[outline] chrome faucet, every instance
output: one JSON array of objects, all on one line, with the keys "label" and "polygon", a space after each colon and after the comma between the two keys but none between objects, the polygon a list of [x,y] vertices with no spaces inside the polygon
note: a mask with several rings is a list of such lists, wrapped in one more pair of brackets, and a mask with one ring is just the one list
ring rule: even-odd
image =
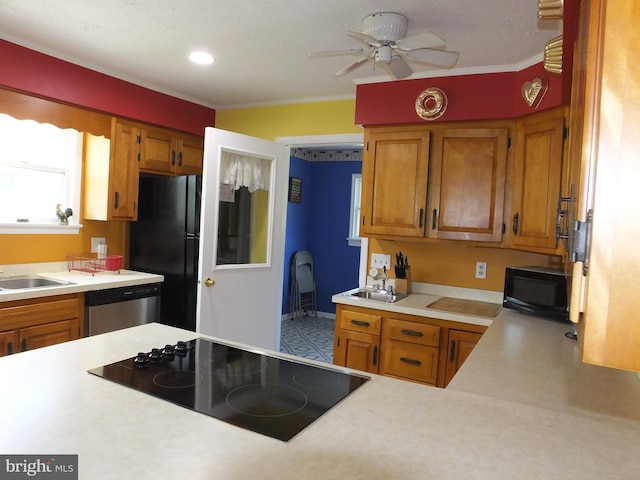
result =
[{"label": "chrome faucet", "polygon": [[[382,280],[382,290],[389,291],[389,293],[392,293],[392,287],[386,287],[386,282],[389,278],[388,274],[386,272],[386,267],[383,267],[383,272],[382,274],[378,273],[374,276],[371,277],[375,280]],[[372,286],[374,290],[380,290],[380,285],[376,284]],[[388,290],[391,289],[391,291]]]}]

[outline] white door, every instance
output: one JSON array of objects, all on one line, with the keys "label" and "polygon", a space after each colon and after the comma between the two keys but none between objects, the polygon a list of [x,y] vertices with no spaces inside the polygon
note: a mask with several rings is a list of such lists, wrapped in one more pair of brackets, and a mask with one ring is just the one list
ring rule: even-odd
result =
[{"label": "white door", "polygon": [[289,148],[281,144],[213,128],[206,128],[205,137],[199,263],[196,330],[200,333],[271,350],[279,351],[287,196],[288,192]]}]

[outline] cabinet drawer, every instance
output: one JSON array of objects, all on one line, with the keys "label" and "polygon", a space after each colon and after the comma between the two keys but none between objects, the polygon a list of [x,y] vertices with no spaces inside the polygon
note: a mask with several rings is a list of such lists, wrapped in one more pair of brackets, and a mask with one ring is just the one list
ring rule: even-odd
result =
[{"label": "cabinet drawer", "polygon": [[387,319],[385,322],[385,338],[389,339],[429,346],[438,347],[440,342],[440,327],[413,322],[394,319]]},{"label": "cabinet drawer", "polygon": [[15,328],[63,320],[80,318],[82,315],[83,304],[80,295],[76,294],[69,295],[49,297],[45,299],[35,299],[7,302],[0,309],[0,325]]},{"label": "cabinet drawer", "polygon": [[406,379],[435,385],[437,381],[438,361],[439,348],[392,340],[388,340],[382,345],[383,362],[382,366],[383,374],[390,375]]},{"label": "cabinet drawer", "polygon": [[372,334],[379,335],[381,326],[381,316],[355,312],[347,310],[343,310],[341,314],[340,327],[341,329]]}]

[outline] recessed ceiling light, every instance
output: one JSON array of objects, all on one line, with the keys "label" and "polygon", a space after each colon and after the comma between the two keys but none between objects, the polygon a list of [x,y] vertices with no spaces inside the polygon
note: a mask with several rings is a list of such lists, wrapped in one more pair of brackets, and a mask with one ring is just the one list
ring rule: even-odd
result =
[{"label": "recessed ceiling light", "polygon": [[200,51],[196,51],[189,54],[189,59],[193,62],[197,64],[205,65],[212,64],[214,60],[212,56],[205,52]]}]

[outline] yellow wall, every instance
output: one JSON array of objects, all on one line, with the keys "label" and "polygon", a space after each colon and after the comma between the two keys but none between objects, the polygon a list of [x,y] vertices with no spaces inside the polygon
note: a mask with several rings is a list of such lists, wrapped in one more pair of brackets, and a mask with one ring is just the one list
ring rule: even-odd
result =
[{"label": "yellow wall", "polygon": [[216,127],[222,129],[269,140],[273,140],[277,137],[319,135],[354,133],[363,133],[362,129],[354,125],[355,113],[355,99],[323,102],[315,102],[222,110],[216,111]]},{"label": "yellow wall", "polygon": [[[495,291],[503,291],[505,268],[509,266],[520,266],[531,265],[560,267],[560,258],[551,256],[505,249],[467,247],[455,245],[436,245],[371,239],[369,243],[369,264],[371,257],[371,253],[381,253],[391,255],[391,267],[390,276],[394,277],[393,266],[395,262],[395,254],[400,251],[408,258],[408,262],[411,267],[411,281],[418,282]],[[475,279],[475,265],[478,261],[487,263],[487,279]]]},{"label": "yellow wall", "polygon": [[50,235],[30,234],[6,234],[0,235],[0,265],[31,263],[64,262],[67,254],[76,254],[90,252],[91,244],[91,237],[104,237],[108,246],[108,253],[121,255],[125,253],[126,231],[124,222],[102,222],[86,220],[82,222],[83,226],[78,235],[70,235],[54,234]]}]

